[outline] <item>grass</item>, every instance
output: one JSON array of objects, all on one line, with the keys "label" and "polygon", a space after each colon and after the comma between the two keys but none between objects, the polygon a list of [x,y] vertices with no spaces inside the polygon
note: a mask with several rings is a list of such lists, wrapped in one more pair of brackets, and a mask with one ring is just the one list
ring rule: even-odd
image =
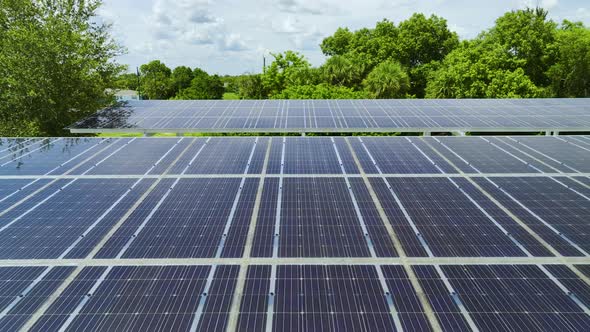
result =
[{"label": "grass", "polygon": [[96,137],[141,137],[144,135],[141,133],[101,133],[96,135],[98,136]]},{"label": "grass", "polygon": [[222,100],[236,100],[240,99],[238,94],[229,92],[224,93]]}]

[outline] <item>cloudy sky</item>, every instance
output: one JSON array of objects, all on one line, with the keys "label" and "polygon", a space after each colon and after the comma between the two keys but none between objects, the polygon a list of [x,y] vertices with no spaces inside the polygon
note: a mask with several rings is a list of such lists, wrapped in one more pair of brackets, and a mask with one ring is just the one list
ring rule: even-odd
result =
[{"label": "cloudy sky", "polygon": [[201,68],[211,73],[228,74],[254,73],[261,71],[263,54],[291,49],[301,52],[316,66],[325,61],[318,46],[323,38],[332,34],[339,27],[348,27],[353,30],[365,27],[373,27],[377,21],[386,18],[396,23],[409,17],[415,12],[437,15],[447,19],[450,28],[458,33],[461,38],[472,38],[481,31],[492,26],[495,19],[510,10],[538,4],[548,9],[552,18],[557,21],[565,19],[582,21],[590,26],[590,3],[585,0],[357,0],[140,0],[104,0],[104,6],[98,11],[101,18],[113,24],[113,34],[117,41],[127,48],[127,53],[118,60],[133,68],[154,59],[160,59],[172,68],[181,65]]}]

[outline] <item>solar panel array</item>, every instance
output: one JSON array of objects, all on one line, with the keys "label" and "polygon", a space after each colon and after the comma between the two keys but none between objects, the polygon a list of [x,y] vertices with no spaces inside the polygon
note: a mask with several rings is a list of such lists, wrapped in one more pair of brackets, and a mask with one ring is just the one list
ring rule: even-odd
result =
[{"label": "solar panel array", "polygon": [[441,132],[457,131],[490,132],[590,131],[590,103],[588,99],[492,99],[466,100],[229,100],[208,101],[202,100],[180,101],[131,101],[116,107],[104,110],[71,126],[70,130],[75,133],[128,132],[250,132]]},{"label": "solar panel array", "polygon": [[0,330],[62,331],[149,330],[171,331],[494,331],[501,330],[590,331],[590,136],[556,137],[304,137],[0,139]]}]

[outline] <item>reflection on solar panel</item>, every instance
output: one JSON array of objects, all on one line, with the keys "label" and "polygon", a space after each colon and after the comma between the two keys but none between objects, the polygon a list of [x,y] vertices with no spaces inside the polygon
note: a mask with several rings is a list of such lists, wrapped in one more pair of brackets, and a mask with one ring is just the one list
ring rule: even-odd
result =
[{"label": "reflection on solar panel", "polygon": [[586,99],[535,99],[433,100],[258,100],[206,101],[202,100],[182,101],[131,101],[116,107],[104,110],[71,126],[70,130],[75,133],[93,133],[114,131],[169,132],[334,132],[384,131],[393,132],[464,131],[512,132],[517,131],[590,131],[590,102]]},{"label": "reflection on solar panel", "polygon": [[0,331],[111,331],[462,331],[532,330],[537,331],[590,331],[590,143],[588,136],[571,137],[300,137],[168,138],[0,139]]}]

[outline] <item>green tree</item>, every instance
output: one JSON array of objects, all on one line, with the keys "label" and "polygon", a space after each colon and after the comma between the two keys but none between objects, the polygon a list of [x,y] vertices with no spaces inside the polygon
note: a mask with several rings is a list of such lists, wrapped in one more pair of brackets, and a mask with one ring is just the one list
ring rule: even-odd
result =
[{"label": "green tree", "polygon": [[268,94],[264,86],[261,75],[243,75],[238,78],[237,83],[238,86],[240,99],[264,99],[268,97]]},{"label": "green tree", "polygon": [[553,92],[558,97],[590,97],[590,29],[586,27],[580,22],[575,23],[564,20],[556,35],[556,42],[553,47],[556,54],[556,62],[548,71],[548,75],[551,79]]},{"label": "green tree", "polygon": [[356,91],[350,88],[339,86],[334,86],[324,83],[316,85],[305,85],[288,87],[279,94],[273,97],[273,99],[362,99],[370,97],[363,91]]},{"label": "green tree", "polygon": [[165,64],[158,60],[154,60],[149,63],[140,66],[141,80],[141,93],[149,99],[156,100],[168,99],[173,96],[173,92],[171,80],[171,75],[172,71]]},{"label": "green tree", "polygon": [[113,61],[115,56],[122,54],[123,50],[110,36],[108,25],[97,22],[96,12],[103,2],[99,0],[48,0],[44,1],[24,0],[2,0],[0,4],[0,136],[27,135],[63,136],[69,134],[63,128],[109,104],[113,98],[106,93],[108,87],[113,87],[117,76],[124,68]]},{"label": "green tree", "polygon": [[174,94],[176,94],[180,91],[189,87],[194,76],[192,69],[186,66],[180,66],[175,68],[172,72],[170,79],[171,81],[173,91],[174,89]]},{"label": "green tree", "polygon": [[346,56],[335,55],[327,59],[325,63],[321,68],[324,81],[332,85],[349,87],[353,88],[360,87],[362,81],[366,75],[365,71],[368,66],[364,63],[351,56],[346,57]]},{"label": "green tree", "polygon": [[262,81],[266,91],[272,96],[278,94],[287,87],[292,86],[309,84],[315,79],[310,70],[311,66],[304,56],[296,52],[291,51],[287,51],[283,53],[271,54],[274,58],[273,62],[266,68],[265,72],[262,76]]},{"label": "green tree", "polygon": [[433,15],[427,18],[422,14],[414,14],[411,18],[400,23],[398,28],[399,34],[396,45],[397,50],[395,60],[399,61],[403,66],[409,69],[409,74],[411,82],[410,93],[420,98],[424,97],[428,76],[438,62],[443,60],[446,56],[459,45],[459,40],[457,34],[449,30],[446,20],[437,16]]},{"label": "green tree", "polygon": [[[492,44],[488,41],[479,39],[471,42],[465,42],[460,47],[449,54],[442,63],[439,69],[431,75],[426,91],[426,98],[498,98],[535,97],[543,95],[542,89],[538,88],[525,73],[521,67],[525,61],[514,58],[502,45]],[[510,89],[514,89],[511,93]]]},{"label": "green tree", "polygon": [[456,33],[449,30],[445,19],[433,15],[427,18],[422,14],[417,13],[407,20],[400,23],[398,28],[399,34],[397,41],[398,54],[396,58],[402,65],[411,68],[430,63],[430,62],[443,60],[446,55],[456,48],[460,44]]},{"label": "green tree", "polygon": [[353,38],[354,38],[354,34],[347,28],[338,28],[334,35],[328,37],[323,40],[320,46],[323,53],[328,56],[343,55],[349,52],[350,48],[349,48]]},{"label": "green tree", "polygon": [[139,86],[139,82],[138,77],[136,74],[130,73],[125,73],[118,76],[114,84],[114,87],[118,89],[134,90],[138,90]]},{"label": "green tree", "polygon": [[399,63],[392,61],[385,61],[373,69],[363,83],[367,92],[374,98],[380,99],[393,98],[404,98],[409,89],[410,83],[409,78],[406,72]]},{"label": "green tree", "polygon": [[545,96],[545,92],[542,88],[538,88],[525,73],[522,68],[519,68],[514,71],[496,71],[491,76],[491,81],[486,90],[485,98],[536,98]]},{"label": "green tree", "polygon": [[203,99],[222,99],[224,91],[224,85],[221,79],[218,75],[210,75],[201,69],[197,67],[193,72],[193,78],[190,84],[190,86],[182,90],[177,94],[176,99],[194,100]]},{"label": "green tree", "polygon": [[556,24],[552,21],[548,19],[548,12],[541,8],[532,9],[533,8],[509,12],[496,20],[496,25],[487,33],[483,37],[493,44],[501,45],[510,55],[519,60],[523,60],[522,68],[527,76],[538,86],[546,86],[550,83],[546,73],[554,61],[548,48],[555,42]]}]

